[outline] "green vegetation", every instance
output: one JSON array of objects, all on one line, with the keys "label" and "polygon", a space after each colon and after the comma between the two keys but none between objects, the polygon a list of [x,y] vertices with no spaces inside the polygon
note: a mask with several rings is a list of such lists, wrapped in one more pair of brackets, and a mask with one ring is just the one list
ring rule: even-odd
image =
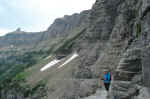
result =
[{"label": "green vegetation", "polygon": [[41,87],[45,87],[46,83],[46,81],[42,80],[40,81],[32,88],[31,93],[32,94],[33,94]]},{"label": "green vegetation", "polygon": [[14,95],[16,93],[17,94],[19,90],[19,94],[20,93],[25,97],[35,96],[36,94],[36,98],[41,97],[43,97],[47,95],[46,90],[46,85],[44,81],[41,81],[36,84],[34,85],[36,86],[31,87],[31,86],[25,83],[25,81],[23,82],[21,82],[16,79],[11,80],[9,79],[8,81],[8,79],[4,81],[6,83],[2,83],[0,86],[0,91],[3,90],[3,92],[7,93],[8,92],[11,90],[13,90]]},{"label": "green vegetation", "polygon": [[25,81],[25,79],[29,74],[29,72],[22,72],[18,74],[17,74],[15,78],[14,79],[18,81]]},{"label": "green vegetation", "polygon": [[[28,77],[29,76],[31,72],[24,71],[26,70],[26,69],[35,65],[36,64],[47,55],[47,51],[43,51],[39,50],[41,51],[36,51],[16,53],[11,54],[6,57],[8,58],[4,58],[0,59],[0,67],[1,65],[0,72],[0,92],[2,91],[9,94],[8,92],[13,91],[13,95],[18,94],[18,93],[25,97],[29,97],[34,96],[35,98],[36,99],[40,97],[45,97],[47,95],[46,92],[46,82],[42,80],[41,80],[34,84],[34,86],[29,85],[26,81],[26,77]],[[0,97],[1,99],[1,95]]]},{"label": "green vegetation", "polygon": [[27,75],[26,73],[18,74],[24,71],[25,69],[30,67],[37,63],[43,56],[44,58],[44,56],[46,52],[38,51],[40,52],[27,52],[21,55],[14,55],[10,56],[6,59],[1,60],[0,63],[1,68],[0,69],[0,82],[4,81],[3,80],[12,78],[17,77],[17,79],[19,79],[23,80],[24,76]]}]

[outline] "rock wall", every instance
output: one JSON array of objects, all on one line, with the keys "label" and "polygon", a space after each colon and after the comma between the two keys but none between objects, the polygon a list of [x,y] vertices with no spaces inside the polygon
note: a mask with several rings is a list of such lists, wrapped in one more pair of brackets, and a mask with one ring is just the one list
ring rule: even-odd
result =
[{"label": "rock wall", "polygon": [[[144,85],[149,89],[149,68],[148,64],[149,59],[148,48],[150,42],[149,37],[149,23],[150,25],[149,17],[150,13],[149,4],[149,0],[97,0],[91,11],[89,17],[89,25],[86,32],[80,38],[77,42],[81,48],[79,52],[81,56],[80,63],[75,73],[75,77],[79,78],[98,79],[103,77],[103,70],[108,68],[112,70],[112,75],[113,73],[114,79],[112,85],[112,91],[114,96],[118,99],[126,99],[137,98],[140,94],[141,90]],[[103,83],[100,84],[103,86]],[[97,84],[97,88],[99,87]]]},{"label": "rock wall", "polygon": [[66,15],[62,18],[59,18],[55,20],[53,24],[48,28],[44,36],[44,38],[48,38],[52,36],[54,37],[58,36],[62,36],[66,35],[64,36],[71,34],[74,29],[86,27],[87,24],[86,24],[88,20],[89,10],[87,10],[80,13],[78,13],[68,16],[70,15]]}]

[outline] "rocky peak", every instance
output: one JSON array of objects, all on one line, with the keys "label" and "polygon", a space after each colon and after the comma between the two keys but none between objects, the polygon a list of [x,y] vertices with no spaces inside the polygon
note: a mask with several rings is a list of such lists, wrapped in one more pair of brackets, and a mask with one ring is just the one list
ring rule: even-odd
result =
[{"label": "rocky peak", "polygon": [[68,35],[70,32],[71,31],[76,28],[82,27],[86,27],[85,26],[87,23],[88,15],[90,11],[86,10],[88,11],[84,11],[78,14],[79,13],[76,13],[72,15],[66,15],[62,18],[60,18],[56,19],[52,25],[47,29],[45,36],[46,37],[61,35],[61,36],[66,35]]},{"label": "rocky peak", "polygon": [[16,31],[16,32],[20,32],[21,30],[21,28],[17,28]]},{"label": "rocky peak", "polygon": [[21,28],[17,28],[16,30],[11,33],[16,34],[26,33],[24,31],[23,32]]}]

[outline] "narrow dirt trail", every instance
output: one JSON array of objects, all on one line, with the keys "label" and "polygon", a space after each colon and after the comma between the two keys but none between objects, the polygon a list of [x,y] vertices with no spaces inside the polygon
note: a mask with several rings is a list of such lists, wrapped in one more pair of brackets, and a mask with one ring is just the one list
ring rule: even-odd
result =
[{"label": "narrow dirt trail", "polygon": [[107,99],[106,96],[107,94],[105,90],[97,90],[97,92],[95,94],[85,98],[81,98],[84,99]]}]

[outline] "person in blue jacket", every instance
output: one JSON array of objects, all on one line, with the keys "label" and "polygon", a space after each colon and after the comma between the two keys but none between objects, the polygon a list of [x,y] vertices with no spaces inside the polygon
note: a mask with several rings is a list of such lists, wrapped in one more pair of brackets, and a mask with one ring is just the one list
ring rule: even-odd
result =
[{"label": "person in blue jacket", "polygon": [[109,95],[109,89],[111,82],[111,74],[110,70],[106,70],[104,74],[104,85],[107,92],[107,95]]}]

